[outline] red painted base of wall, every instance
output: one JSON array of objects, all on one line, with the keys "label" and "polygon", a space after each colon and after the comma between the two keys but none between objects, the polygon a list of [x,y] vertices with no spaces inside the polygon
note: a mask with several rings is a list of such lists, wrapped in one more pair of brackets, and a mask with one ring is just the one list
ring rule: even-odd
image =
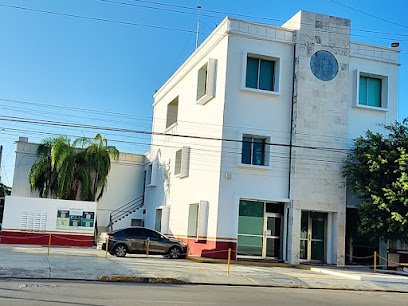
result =
[{"label": "red painted base of wall", "polygon": [[215,241],[203,240],[191,238],[176,238],[188,244],[188,255],[203,257],[218,259],[228,259],[228,249],[231,248],[231,259],[235,260],[236,256],[236,246],[237,248],[236,242]]},{"label": "red painted base of wall", "polygon": [[0,244],[16,244],[39,245],[48,245],[50,241],[50,234],[51,236],[51,245],[58,246],[77,246],[92,247],[94,243],[93,242],[93,236],[80,235],[76,235],[63,233],[44,233],[22,232],[16,232],[2,231],[0,234]]}]

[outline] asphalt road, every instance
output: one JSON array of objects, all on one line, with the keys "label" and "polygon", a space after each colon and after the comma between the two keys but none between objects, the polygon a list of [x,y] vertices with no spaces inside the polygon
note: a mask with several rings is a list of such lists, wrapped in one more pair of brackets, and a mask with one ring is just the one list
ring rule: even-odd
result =
[{"label": "asphalt road", "polygon": [[370,292],[346,291],[307,289],[268,288],[252,287],[214,286],[174,285],[155,285],[116,283],[54,281],[1,280],[0,285],[0,305],[125,305],[283,305],[287,306],[296,305],[308,306],[325,305],[351,306],[356,305],[408,305],[408,294],[404,293]]}]

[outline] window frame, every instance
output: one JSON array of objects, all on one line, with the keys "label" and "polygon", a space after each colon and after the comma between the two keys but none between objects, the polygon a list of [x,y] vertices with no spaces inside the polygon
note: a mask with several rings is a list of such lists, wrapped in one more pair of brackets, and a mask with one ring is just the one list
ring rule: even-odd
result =
[{"label": "window frame", "polygon": [[[199,237],[199,223],[200,207],[200,203],[192,203],[187,207],[190,209],[188,209],[187,236],[189,238],[193,238],[198,239]],[[191,231],[190,224],[191,226],[190,219],[191,206],[196,206],[196,219],[191,221],[195,221],[195,235],[191,235]]]},{"label": "window frame", "polygon": [[[355,86],[356,90],[355,95],[355,107],[363,109],[367,109],[381,111],[388,111],[388,76],[380,74],[367,72],[358,70],[356,70],[355,75]],[[368,96],[367,99],[367,104],[360,104],[360,81],[361,77],[364,77],[372,79],[379,79],[381,82],[381,95],[380,100],[381,107],[368,105]]]},{"label": "window frame", "polygon": [[[179,96],[177,96],[168,103],[166,107],[166,123],[165,130],[167,131],[169,130],[178,124],[179,105],[180,101],[179,100]],[[174,116],[170,116],[168,111],[172,111],[176,114]],[[174,110],[175,108],[175,112]]]},{"label": "window frame", "polygon": [[[175,159],[174,174],[175,176],[179,176],[181,175],[182,165],[182,148],[176,150],[175,155]],[[179,160],[178,158],[179,156]]]},{"label": "window frame", "polygon": [[[281,85],[280,87],[281,73],[282,73],[281,68],[281,58],[278,56],[270,54],[261,54],[257,52],[244,51],[242,58],[242,71],[241,90],[251,92],[262,94],[275,95],[280,95],[280,91]],[[246,86],[247,72],[247,62],[248,58],[254,58],[259,60],[263,60],[273,62],[273,91],[249,87]],[[260,76],[259,69],[257,75],[258,79],[257,83],[259,88],[259,74]]]},{"label": "window frame", "polygon": [[[241,149],[241,154],[239,154],[239,166],[244,167],[263,169],[269,169],[270,167],[270,146],[266,144],[270,142],[270,137],[261,135],[256,135],[248,133],[242,133],[241,136],[241,144],[240,151]],[[263,165],[253,164],[254,156],[253,152],[254,148],[254,139],[260,139],[264,141],[263,144]],[[250,155],[251,163],[244,163],[243,160],[244,147],[245,141],[244,143],[244,138],[251,138],[251,150]]]},{"label": "window frame", "polygon": [[[200,105],[204,105],[205,104],[215,97],[216,91],[216,77],[217,59],[210,58],[197,70],[197,80],[196,103]],[[200,87],[200,83],[201,85],[204,79],[204,83],[203,85],[205,89],[201,96],[199,91]],[[203,79],[203,70],[205,67],[205,76]]]},{"label": "window frame", "polygon": [[[155,215],[155,223],[154,230],[161,233],[162,227],[163,210],[162,207],[158,207],[160,208],[156,208]],[[158,222],[158,211],[160,211],[160,221],[159,225],[160,229],[157,229],[158,225],[157,220]]]},{"label": "window frame", "polygon": [[183,146],[183,147],[175,151],[174,168],[174,176],[178,178],[185,178],[189,176],[190,160],[190,154],[191,148],[187,146]]}]

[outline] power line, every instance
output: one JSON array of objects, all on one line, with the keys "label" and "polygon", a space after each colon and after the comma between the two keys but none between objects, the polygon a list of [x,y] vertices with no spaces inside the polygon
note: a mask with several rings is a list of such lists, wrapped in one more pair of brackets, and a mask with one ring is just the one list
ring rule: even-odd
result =
[{"label": "power line", "polygon": [[333,0],[331,0],[332,2],[342,6],[358,12],[366,15],[383,21],[399,26],[406,28],[408,28],[408,26],[394,21],[377,16],[367,12],[353,7],[345,4],[339,1]]},{"label": "power line", "polygon": [[[195,33],[194,30],[170,27],[155,25],[126,21],[103,18],[90,16],[86,16],[68,13],[59,12],[48,10],[38,9],[20,6],[12,5],[0,4],[0,7],[3,7],[15,9],[35,12],[53,15],[55,15],[80,19],[97,21],[109,23],[126,25],[140,27],[145,27],[166,30],[170,30],[189,33]],[[284,20],[270,18],[239,14],[235,14],[233,15],[248,18],[255,18],[275,21],[288,22]],[[391,41],[395,39],[381,37],[375,36],[377,37],[355,34],[351,34],[357,36],[364,37],[380,39]],[[365,32],[369,32],[374,33],[371,31],[355,29],[351,29],[353,30]],[[226,13],[211,10],[207,10],[207,11],[222,14]],[[407,35],[405,34],[401,34],[395,33],[392,35]],[[214,16],[209,16],[202,14],[202,16],[211,17],[216,17]],[[339,27],[331,26],[331,28],[341,28]],[[330,31],[320,30],[323,32],[330,32]],[[119,2],[111,0],[108,2]],[[109,1],[107,0],[97,0],[100,1]],[[332,31],[331,32],[337,33],[338,32]],[[301,23],[305,25],[307,23]],[[378,33],[380,31],[375,31]]]},{"label": "power line", "polygon": [[[93,109],[87,108],[83,108],[54,104],[50,104],[27,101],[28,100],[22,100],[3,98],[0,97],[0,101],[12,102],[27,105],[37,106],[47,108],[54,108],[59,110],[64,109],[71,111],[80,112],[90,113],[93,115],[97,114],[102,115],[116,116],[126,118],[133,120],[138,120],[139,116],[143,120],[151,120],[154,118],[151,116],[132,115],[118,112],[108,111],[100,111]],[[225,124],[220,124],[205,122],[201,122],[184,120],[178,119],[178,122],[183,123],[190,124],[189,129],[195,128],[194,125],[200,126],[196,128],[202,131],[204,127],[207,131],[209,126],[214,126],[214,128],[241,129],[243,126],[236,126]],[[259,131],[278,134],[283,134],[288,135],[291,133],[288,131],[284,131],[265,129],[248,126],[246,126],[247,129],[255,131]],[[314,134],[313,133],[312,137],[322,137],[350,140],[348,137],[343,137],[334,135]],[[296,132],[295,135],[309,137],[312,136],[306,133],[302,133]],[[155,116],[154,120],[165,122],[167,118],[162,118]],[[85,119],[95,119],[95,117],[82,117]],[[105,121],[113,123],[115,121],[109,120]],[[75,115],[69,115],[75,117],[80,117]],[[100,119],[104,121],[106,120]]]},{"label": "power line", "polygon": [[[149,143],[144,142],[140,142],[120,140],[115,139],[111,138],[107,138],[107,140],[120,143],[131,144],[136,144],[141,145],[163,147],[180,149],[180,142],[175,143],[178,145],[170,145],[148,142]],[[25,129],[19,129],[7,127],[3,127],[1,131],[15,131],[29,133],[50,135],[59,137],[60,133],[51,132],[47,132],[30,129],[29,130]],[[207,144],[189,143],[190,145],[194,145],[194,149],[205,152],[210,153],[217,153],[217,154],[221,152],[221,147],[216,147],[216,150],[208,149],[212,147]],[[283,157],[287,158],[287,152],[280,152],[271,150],[269,157]],[[222,153],[232,154],[236,154],[241,155],[241,151],[235,151],[235,147],[231,148],[225,147],[223,148]],[[75,137],[84,137],[84,135],[70,134],[65,134],[66,136]],[[104,133],[104,135],[113,135],[115,134]],[[204,148],[197,148],[197,146],[204,146]],[[170,141],[159,141],[166,143]],[[316,157],[316,155],[311,155],[311,157]],[[228,149],[234,150],[230,152]],[[87,138],[92,139],[92,136]],[[303,153],[302,156],[306,156]]]},{"label": "power line", "polygon": [[169,27],[148,24],[142,23],[138,23],[127,21],[116,20],[97,17],[80,15],[68,13],[59,12],[48,10],[38,9],[12,5],[0,4],[0,7],[3,7],[15,9],[35,12],[47,14],[60,16],[69,17],[80,19],[98,21],[108,23],[119,24],[140,27],[145,27],[157,29],[168,30],[183,32],[190,33],[194,33],[194,31],[185,29]]},{"label": "power line", "polygon": [[[242,143],[245,141],[241,140],[215,137],[178,134],[172,134],[160,132],[156,132],[143,130],[138,130],[123,128],[108,127],[96,126],[85,124],[78,124],[68,123],[60,121],[44,120],[37,120],[29,118],[18,117],[14,116],[8,116],[0,115],[0,121],[17,122],[34,124],[41,125],[46,125],[66,127],[75,127],[87,129],[92,129],[112,131],[129,133],[136,134],[158,136],[167,136],[181,138],[192,139],[207,140],[218,141],[222,141],[234,143]],[[325,147],[292,145],[288,144],[280,143],[265,142],[266,145],[284,147],[305,148],[303,149],[319,150],[337,152],[347,152],[350,150],[343,148]]]},{"label": "power line", "polygon": [[[121,1],[113,0],[95,0],[100,1],[107,3],[138,7],[143,7],[147,8],[180,13],[188,14],[192,15],[196,13],[193,11],[197,9],[193,7],[182,6],[178,5],[171,5],[153,1],[147,1],[129,0],[129,1],[146,3],[168,7],[172,7],[181,8],[189,10],[189,12],[182,11],[178,10],[171,10],[167,9],[148,6],[134,4]],[[210,10],[202,8],[202,11],[205,11],[223,16],[234,16],[246,18],[256,19],[278,22],[289,22],[286,20],[259,16],[240,14],[233,13],[229,13],[224,11]],[[352,28],[353,31],[363,32],[377,34],[395,35],[398,36],[408,37],[408,34],[403,33],[381,32],[383,31]],[[216,18],[220,18],[220,16],[209,15],[207,14],[201,14],[202,16],[207,17]],[[301,22],[302,25],[315,25],[309,23]],[[331,26],[331,28],[337,28],[342,29],[341,27]],[[359,36],[361,35],[353,34]]]}]

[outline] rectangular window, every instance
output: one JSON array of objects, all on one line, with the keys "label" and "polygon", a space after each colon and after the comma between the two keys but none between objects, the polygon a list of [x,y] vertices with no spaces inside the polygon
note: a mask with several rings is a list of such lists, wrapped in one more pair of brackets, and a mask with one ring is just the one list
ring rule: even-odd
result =
[{"label": "rectangular window", "polygon": [[175,163],[175,175],[179,175],[181,172],[182,155],[182,149],[181,149],[177,151],[176,150]]},{"label": "rectangular window", "polygon": [[141,219],[131,219],[131,224],[132,228],[134,226],[143,226],[143,220]]},{"label": "rectangular window", "polygon": [[162,216],[162,209],[156,209],[155,224],[155,230],[159,232],[161,232]]},{"label": "rectangular window", "polygon": [[276,91],[275,86],[275,71],[276,61],[248,56],[247,61],[246,79],[245,86],[248,88],[258,89],[268,91]]},{"label": "rectangular window", "polygon": [[202,105],[206,103],[215,97],[216,72],[216,64],[217,60],[210,58],[205,65],[200,68],[198,72],[197,89],[197,95],[196,99],[197,103]]},{"label": "rectangular window", "polygon": [[149,164],[146,172],[146,186],[147,186],[151,185],[152,179],[152,164]]},{"label": "rectangular window", "polygon": [[183,148],[176,151],[175,158],[175,168],[174,173],[177,177],[182,178],[187,177],[189,176],[189,172],[190,152],[190,147],[183,147]]},{"label": "rectangular window", "polygon": [[359,82],[359,104],[364,105],[376,107],[383,107],[382,98],[382,79],[363,75],[360,75]]},{"label": "rectangular window", "polygon": [[258,137],[254,136],[244,135],[242,143],[242,155],[241,162],[244,164],[259,165],[263,166],[266,165],[266,142],[267,138],[263,137]]},{"label": "rectangular window", "polygon": [[198,231],[198,218],[199,208],[199,204],[195,203],[197,204],[190,204],[189,207],[188,225],[188,229],[187,233],[189,237],[197,237]]},{"label": "rectangular window", "polygon": [[203,97],[206,93],[207,85],[207,72],[208,64],[206,64],[198,71],[198,75],[197,94],[197,100],[198,100]]},{"label": "rectangular window", "polygon": [[167,105],[167,113],[166,124],[166,128],[168,128],[174,124],[177,123],[178,115],[178,108],[179,104],[178,97],[171,102]]}]

